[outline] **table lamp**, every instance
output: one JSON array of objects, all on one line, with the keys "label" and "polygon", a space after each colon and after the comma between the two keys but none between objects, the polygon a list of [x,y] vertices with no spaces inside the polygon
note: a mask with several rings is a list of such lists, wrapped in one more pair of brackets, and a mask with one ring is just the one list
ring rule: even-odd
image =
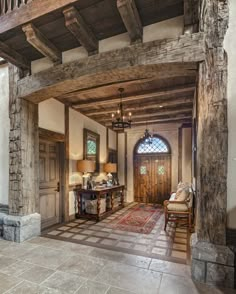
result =
[{"label": "table lamp", "polygon": [[107,174],[108,180],[108,186],[112,186],[112,181],[113,183],[112,179],[113,177],[112,173],[115,174],[113,173],[117,173],[117,164],[115,163],[108,163],[104,164],[104,172],[108,173]]},{"label": "table lamp", "polygon": [[82,179],[83,177],[83,188],[86,189],[87,189],[87,179],[90,175],[88,174],[91,173],[95,171],[95,162],[90,160],[79,160],[77,163],[77,168],[78,172],[82,172],[83,174]]}]

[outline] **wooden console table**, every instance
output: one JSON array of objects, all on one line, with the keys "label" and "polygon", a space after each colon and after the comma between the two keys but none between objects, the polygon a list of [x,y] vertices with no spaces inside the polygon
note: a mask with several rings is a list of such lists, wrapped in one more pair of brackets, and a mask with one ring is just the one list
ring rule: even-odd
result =
[{"label": "wooden console table", "polygon": [[[124,191],[125,187],[124,185],[121,185],[117,186],[107,187],[99,188],[101,187],[92,190],[82,189],[75,188],[74,190],[77,200],[78,211],[77,218],[86,218],[90,219],[91,218],[95,219],[98,221],[119,210],[123,208],[124,206]],[[83,199],[86,195],[90,195],[96,198],[92,200],[97,200],[97,212],[96,214],[92,214],[86,213],[85,212],[81,210],[81,206]],[[109,208],[106,207],[106,211],[102,213],[100,213],[101,205],[101,199],[103,198],[107,198],[109,194],[110,198],[110,201],[111,207]],[[114,206],[114,196],[115,192],[120,192],[120,202],[118,206]]]}]

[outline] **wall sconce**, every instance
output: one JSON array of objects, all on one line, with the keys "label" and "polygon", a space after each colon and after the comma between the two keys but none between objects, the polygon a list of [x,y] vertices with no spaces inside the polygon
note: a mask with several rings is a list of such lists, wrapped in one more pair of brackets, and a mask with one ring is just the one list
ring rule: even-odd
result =
[{"label": "wall sconce", "polygon": [[77,168],[78,172],[82,172],[83,174],[82,179],[83,177],[83,188],[86,189],[87,189],[87,182],[89,177],[90,177],[89,173],[91,173],[95,171],[95,162],[90,160],[79,160],[77,163]]}]

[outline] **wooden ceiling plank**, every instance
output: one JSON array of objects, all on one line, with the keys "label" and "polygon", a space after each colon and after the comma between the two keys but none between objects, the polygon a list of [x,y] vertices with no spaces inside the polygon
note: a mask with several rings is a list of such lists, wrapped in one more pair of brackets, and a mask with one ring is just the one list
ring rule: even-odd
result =
[{"label": "wooden ceiling plank", "polygon": [[[174,123],[180,122],[184,122],[188,121],[191,122],[192,120],[192,116],[187,115],[189,116],[180,117],[176,117],[168,118],[158,119],[146,120],[134,122],[132,123],[132,127],[137,126],[145,125],[150,124],[167,123],[175,122]],[[111,127],[112,125],[110,122],[109,124],[105,124],[106,127]]]},{"label": "wooden ceiling plank", "polygon": [[1,20],[0,33],[1,34],[10,30],[16,27],[21,26],[49,13],[51,13],[61,8],[74,3],[78,2],[78,0],[56,0],[58,1],[52,0],[36,0],[21,6],[20,8],[13,10],[13,11],[1,16]]},{"label": "wooden ceiling plank", "polygon": [[124,24],[129,34],[131,41],[131,43],[142,42],[143,34],[143,28],[139,14],[134,0],[117,0],[117,7],[118,9]]},{"label": "wooden ceiling plank", "polygon": [[[182,108],[175,110],[160,110],[154,113],[145,113],[145,112],[141,114],[131,116],[133,121],[140,119],[144,119],[153,117],[158,118],[164,116],[166,116],[171,115],[171,116],[179,114],[192,114],[192,108],[180,109]],[[104,123],[104,122],[111,121],[111,117],[107,117],[101,116],[101,118],[97,118],[96,120],[97,120]]]},{"label": "wooden ceiling plank", "polygon": [[[158,109],[162,107],[179,106],[184,106],[185,104],[189,104],[193,102],[193,97],[188,97],[190,98],[182,98],[178,99],[174,98],[168,101],[158,101],[158,99],[155,103],[143,104],[138,104],[137,106],[129,107],[124,107],[124,109],[126,112],[130,112],[146,110],[151,109]],[[114,107],[107,109],[103,110],[99,110],[99,108],[96,112],[95,110],[85,111],[83,109],[83,114],[84,114],[89,117],[95,117],[100,115],[109,114],[113,113],[115,109],[114,110]]]},{"label": "wooden ceiling plank", "polygon": [[30,23],[23,26],[22,29],[24,32],[26,36],[27,41],[37,50],[46,57],[48,57],[53,63],[58,64],[62,63],[62,53],[55,47],[53,43],[46,38],[32,23]]},{"label": "wooden ceiling plank", "polygon": [[[167,89],[169,90],[163,90],[159,91],[155,90],[148,91],[148,92],[144,94],[141,94],[125,97],[121,100],[125,103],[126,102],[141,100],[144,99],[149,99],[154,98],[171,95],[181,93],[185,94],[184,93],[192,91],[196,90],[195,89],[195,85],[186,86],[186,87]],[[120,102],[120,98],[109,97],[105,99],[100,99],[96,101],[92,101],[87,103],[76,103],[72,105],[74,108],[79,109],[87,108],[91,106],[100,106],[116,104]]]},{"label": "wooden ceiling plank", "polygon": [[75,37],[79,42],[87,51],[89,55],[97,54],[98,50],[98,41],[95,35],[85,22],[84,20],[78,11],[74,6],[71,6],[63,10],[63,12],[65,19],[65,24],[68,29]]},{"label": "wooden ceiling plank", "polygon": [[4,43],[0,41],[0,56],[8,62],[11,63],[16,66],[23,69],[30,69],[30,62],[24,57]]}]

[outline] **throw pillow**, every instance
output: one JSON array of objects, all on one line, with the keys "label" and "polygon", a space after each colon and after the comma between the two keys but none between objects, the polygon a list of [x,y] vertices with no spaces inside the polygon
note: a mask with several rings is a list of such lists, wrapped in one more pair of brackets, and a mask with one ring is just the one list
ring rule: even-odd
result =
[{"label": "throw pillow", "polygon": [[189,195],[189,191],[185,191],[187,190],[185,189],[184,188],[176,200],[179,201],[186,201],[188,199]]}]

